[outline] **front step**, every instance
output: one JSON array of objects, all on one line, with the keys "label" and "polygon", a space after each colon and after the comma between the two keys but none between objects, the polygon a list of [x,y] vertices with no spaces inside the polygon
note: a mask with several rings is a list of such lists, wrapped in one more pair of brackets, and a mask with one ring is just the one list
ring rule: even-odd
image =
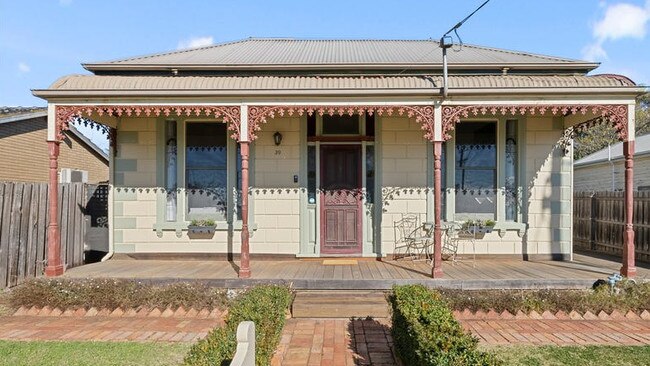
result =
[{"label": "front step", "polygon": [[367,317],[380,318],[385,318],[390,316],[389,309],[385,293],[376,291],[297,291],[292,307],[292,316],[295,318],[345,318],[358,317],[363,318]]}]

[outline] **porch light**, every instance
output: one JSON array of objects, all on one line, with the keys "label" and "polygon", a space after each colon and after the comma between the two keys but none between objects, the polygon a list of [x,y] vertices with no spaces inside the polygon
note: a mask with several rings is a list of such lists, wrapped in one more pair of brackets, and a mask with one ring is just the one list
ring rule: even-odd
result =
[{"label": "porch light", "polygon": [[273,136],[275,145],[278,146],[281,144],[283,136],[282,135],[280,132],[275,132]]}]

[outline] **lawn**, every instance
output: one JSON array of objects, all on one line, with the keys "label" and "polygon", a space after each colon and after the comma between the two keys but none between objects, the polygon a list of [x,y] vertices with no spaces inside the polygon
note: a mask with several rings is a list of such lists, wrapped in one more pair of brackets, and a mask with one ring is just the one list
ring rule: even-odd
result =
[{"label": "lawn", "polygon": [[97,366],[114,365],[146,365],[150,366],[179,365],[191,345],[186,343],[147,343],[125,342],[84,342],[72,341],[68,342],[50,341],[0,341],[0,365],[48,366],[79,365]]},{"label": "lawn", "polygon": [[584,366],[595,365],[612,365],[621,366],[644,365],[650,365],[650,346],[569,346],[565,347],[549,346],[536,347],[532,346],[508,346],[504,347],[485,347],[493,352],[503,361],[504,365],[520,366],[543,366],[566,365]]}]

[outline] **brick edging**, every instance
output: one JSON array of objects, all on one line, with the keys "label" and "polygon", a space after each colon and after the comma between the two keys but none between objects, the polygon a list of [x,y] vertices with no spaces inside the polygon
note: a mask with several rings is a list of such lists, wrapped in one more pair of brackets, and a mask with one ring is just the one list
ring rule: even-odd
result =
[{"label": "brick edging", "polygon": [[454,317],[459,320],[480,320],[484,319],[489,320],[579,320],[650,320],[650,311],[644,310],[641,312],[635,312],[631,310],[624,314],[615,309],[609,313],[601,310],[599,313],[595,314],[589,311],[582,313],[575,311],[567,313],[563,311],[558,311],[554,313],[548,310],[541,313],[533,310],[527,314],[520,310],[513,314],[506,310],[500,313],[493,310],[485,311],[480,310],[475,312],[466,309],[462,311],[457,310],[453,311]]},{"label": "brick edging", "polygon": [[196,310],[195,308],[186,309],[182,306],[176,309],[169,308],[160,308],[156,307],[152,308],[145,307],[124,309],[120,308],[110,309],[106,308],[98,309],[94,307],[89,308],[67,309],[52,308],[48,306],[42,307],[33,306],[29,308],[22,306],[14,312],[12,316],[52,316],[75,317],[90,317],[97,316],[120,317],[129,317],[170,318],[196,318],[198,319],[219,318],[223,319],[229,310],[211,309],[205,308]]}]

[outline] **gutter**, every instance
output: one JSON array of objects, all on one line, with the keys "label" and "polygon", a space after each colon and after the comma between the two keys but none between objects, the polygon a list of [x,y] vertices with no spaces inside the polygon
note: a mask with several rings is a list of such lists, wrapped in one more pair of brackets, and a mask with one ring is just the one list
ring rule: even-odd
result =
[{"label": "gutter", "polygon": [[[272,89],[258,89],[254,90],[238,89],[208,89],[204,90],[188,89],[163,90],[159,89],[126,89],[122,90],[90,89],[67,89],[63,90],[49,89],[33,89],[31,94],[44,99],[59,97],[109,97],[132,96],[166,96],[170,97],[179,96],[295,96],[311,95],[316,96],[376,96],[409,95],[436,96],[442,94],[440,88],[434,88],[412,89],[288,89],[284,90]],[[474,95],[516,95],[527,94],[531,95],[580,94],[615,94],[637,96],[646,92],[644,88],[634,87],[544,88],[458,88],[450,87],[449,95],[467,96]]]}]

